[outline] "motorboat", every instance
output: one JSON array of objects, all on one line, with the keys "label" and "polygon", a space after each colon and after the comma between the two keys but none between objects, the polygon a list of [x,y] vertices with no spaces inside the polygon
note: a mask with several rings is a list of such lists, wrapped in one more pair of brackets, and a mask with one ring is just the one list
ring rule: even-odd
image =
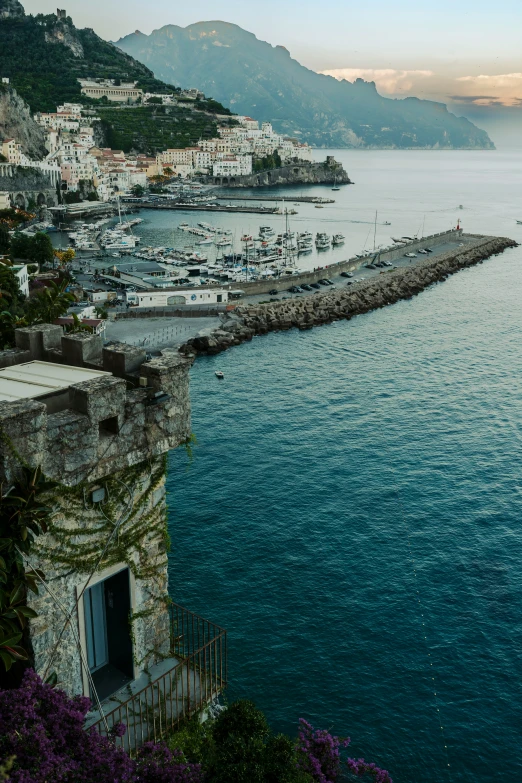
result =
[{"label": "motorboat", "polygon": [[217,378],[221,380],[224,379],[224,373],[221,371],[215,371],[215,375]]},{"label": "motorboat", "polygon": [[332,242],[333,245],[339,245],[344,244],[345,238],[345,237],[342,233],[338,233],[338,234],[333,235]]}]

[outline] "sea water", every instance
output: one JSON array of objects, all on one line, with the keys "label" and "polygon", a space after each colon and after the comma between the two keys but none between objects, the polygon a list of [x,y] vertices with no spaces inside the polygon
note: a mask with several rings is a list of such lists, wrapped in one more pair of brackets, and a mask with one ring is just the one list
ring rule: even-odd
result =
[{"label": "sea water", "polygon": [[[522,249],[514,249],[454,276],[409,301],[310,331],[269,334],[215,357],[199,358],[191,372],[193,427],[198,442],[191,462],[182,449],[171,454],[168,479],[171,594],[174,600],[228,629],[230,698],[251,698],[265,711],[273,728],[295,734],[298,717],[352,738],[351,752],[389,768],[395,783],[480,783],[521,777],[520,732],[522,721],[522,469]],[[427,233],[448,227],[460,215],[466,229],[522,238],[521,218],[522,156],[506,153],[336,152],[357,184],[342,191],[330,215],[348,236],[357,224],[347,220],[384,212],[399,234],[412,234],[424,220]],[[214,377],[217,368],[226,374],[223,382]]]}]

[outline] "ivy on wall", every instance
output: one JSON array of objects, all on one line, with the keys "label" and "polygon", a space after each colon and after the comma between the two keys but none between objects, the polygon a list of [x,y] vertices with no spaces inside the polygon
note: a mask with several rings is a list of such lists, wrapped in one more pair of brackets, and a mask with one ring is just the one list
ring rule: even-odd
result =
[{"label": "ivy on wall", "polygon": [[[135,579],[146,583],[149,605],[131,616],[131,635],[135,638],[135,624],[158,613],[159,605],[166,609],[169,601],[165,573],[165,559],[170,543],[167,531],[167,513],[165,504],[154,503],[154,493],[162,487],[166,471],[167,459],[165,455],[150,462],[144,462],[97,482],[84,482],[71,488],[46,479],[39,468],[33,469],[22,463],[20,470],[20,479],[11,488],[2,487],[0,503],[0,659],[6,672],[14,661],[29,661],[30,649],[20,644],[23,636],[27,636],[27,621],[36,617],[36,612],[27,606],[28,590],[38,593],[37,582],[45,579],[41,571],[24,570],[24,557],[34,557],[58,578],[73,573],[89,575],[95,572],[119,564],[127,565]],[[90,500],[93,489],[104,487],[106,500],[94,506]],[[152,655],[162,656],[154,643],[136,663],[140,664]],[[9,441],[9,450],[22,462]],[[110,545],[100,561],[101,554],[110,540]]]}]

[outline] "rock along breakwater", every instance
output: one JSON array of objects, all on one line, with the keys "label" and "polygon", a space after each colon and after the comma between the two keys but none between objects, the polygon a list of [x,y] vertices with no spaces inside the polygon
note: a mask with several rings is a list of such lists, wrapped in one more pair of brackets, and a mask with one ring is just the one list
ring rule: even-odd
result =
[{"label": "rock along breakwater", "polygon": [[355,284],[343,289],[337,288],[300,298],[266,304],[240,305],[231,313],[226,314],[220,328],[190,339],[178,349],[185,355],[212,355],[268,332],[296,328],[304,330],[343,319],[350,319],[355,316],[411,298],[433,284],[444,281],[449,276],[519,245],[512,239],[500,237],[478,237],[465,246],[452,249],[435,257],[419,260],[415,265],[382,272],[379,276]]}]

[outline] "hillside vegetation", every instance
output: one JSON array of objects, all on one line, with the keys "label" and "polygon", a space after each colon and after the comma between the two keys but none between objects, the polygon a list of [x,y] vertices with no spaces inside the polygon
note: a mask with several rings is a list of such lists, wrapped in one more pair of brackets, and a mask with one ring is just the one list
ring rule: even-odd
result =
[{"label": "hillside vegetation", "polygon": [[127,108],[107,107],[97,108],[97,113],[102,119],[103,144],[106,146],[126,152],[137,149],[151,156],[165,149],[192,146],[201,138],[211,138],[217,134],[217,125],[215,117],[204,112],[194,111],[189,107],[179,106],[144,106],[146,107]]},{"label": "hillside vegetation", "polygon": [[116,42],[121,49],[152,69],[156,76],[172,83],[195,86],[229,106],[238,113],[273,122],[276,130],[321,147],[412,148],[457,148],[488,149],[494,147],[488,135],[466,119],[457,117],[449,112],[444,104],[412,98],[393,100],[379,96],[374,83],[359,79],[352,83],[311,71],[292,58],[286,48],[261,41],[252,34],[235,25],[219,21],[198,22],[185,28],[174,25],[168,25],[147,35],[136,32]]},{"label": "hillside vegetation", "polygon": [[[218,102],[210,99],[173,107],[153,107],[119,108],[89,99],[81,94],[80,78],[108,78],[123,81],[137,81],[137,86],[145,91],[157,93],[180,93],[180,89],[155,78],[151,70],[110,43],[101,39],[90,29],[77,30],[70,18],[59,19],[53,14],[26,15],[19,3],[19,15],[0,19],[0,75],[10,79],[10,85],[29,105],[32,112],[56,111],[57,105],[68,101],[94,106],[102,117],[102,141],[121,149],[152,154],[169,146],[192,144],[201,136],[212,136],[216,130],[216,114],[230,115],[230,111]],[[7,135],[7,128],[2,126],[0,118],[0,135]],[[0,12],[4,1],[0,0]]]}]

